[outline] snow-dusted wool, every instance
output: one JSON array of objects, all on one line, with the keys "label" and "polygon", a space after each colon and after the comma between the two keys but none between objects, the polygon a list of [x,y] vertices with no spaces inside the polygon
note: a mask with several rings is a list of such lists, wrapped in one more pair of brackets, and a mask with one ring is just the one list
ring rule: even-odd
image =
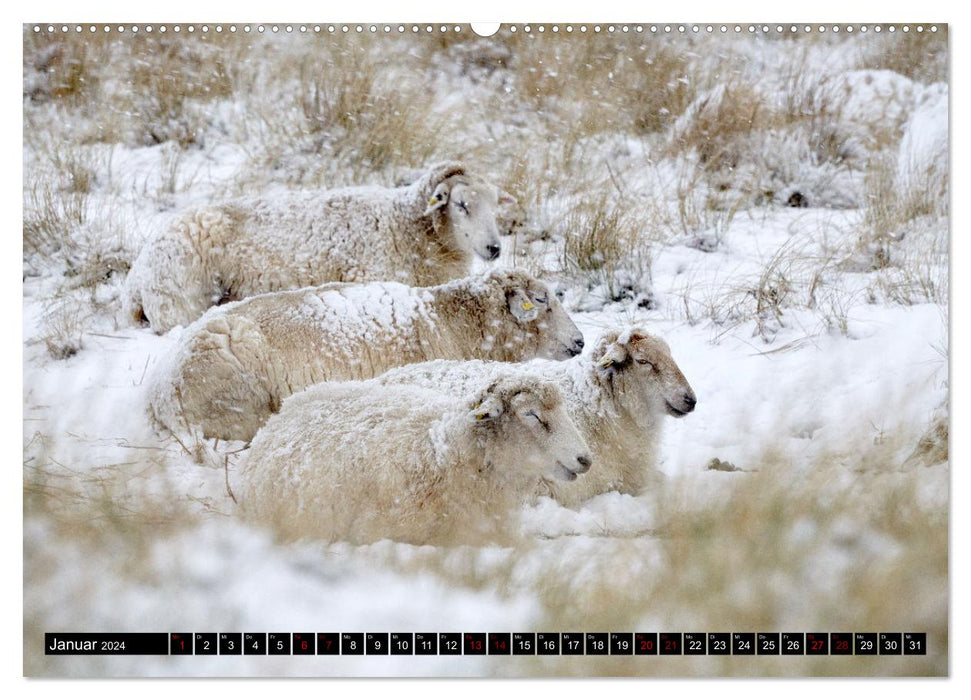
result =
[{"label": "snow-dusted wool", "polygon": [[338,284],[260,295],[212,309],[185,331],[175,352],[159,369],[150,392],[150,411],[157,422],[177,435],[199,429],[205,437],[249,441],[284,398],[316,382],[369,379],[393,367],[435,359],[481,359],[517,361],[540,357],[563,360],[581,353],[583,336],[545,284],[522,271],[499,270],[434,287],[416,288],[390,282],[363,284]]},{"label": "snow-dusted wool", "polygon": [[572,483],[561,483],[546,479],[536,495],[548,495],[571,508],[596,495],[614,490],[629,494],[640,494],[655,477],[663,416],[683,417],[695,408],[695,394],[676,363],[667,344],[637,325],[606,331],[590,353],[567,362],[555,363],[537,360],[518,365],[471,361],[466,362],[436,361],[406,366],[386,373],[376,380],[388,386],[405,384],[429,387],[460,395],[484,381],[494,381],[526,372],[539,375],[556,383],[562,392],[568,411],[591,448],[597,468],[582,480]]},{"label": "snow-dusted wool", "polygon": [[226,299],[239,299],[262,293],[334,282],[361,282],[388,280],[419,286],[437,285],[468,274],[474,254],[490,261],[498,256],[500,248],[497,224],[498,188],[471,174],[460,163],[441,163],[430,168],[410,186],[401,188],[357,187],[325,191],[295,192],[268,199],[243,199],[193,208],[179,217],[170,228],[144,247],[134,264],[127,283],[126,308],[134,322],[148,322],[158,334],[194,321],[209,307]]},{"label": "snow-dusted wool", "polygon": [[414,544],[445,544],[495,541],[515,532],[516,510],[531,497],[541,479],[575,480],[590,468],[592,460],[586,444],[566,412],[560,392],[552,382],[524,375],[489,383],[458,398],[417,386],[383,386],[374,381],[318,384],[287,399],[254,440],[240,468],[235,490],[245,517],[275,527],[283,538],[309,537],[363,544],[386,538]]}]

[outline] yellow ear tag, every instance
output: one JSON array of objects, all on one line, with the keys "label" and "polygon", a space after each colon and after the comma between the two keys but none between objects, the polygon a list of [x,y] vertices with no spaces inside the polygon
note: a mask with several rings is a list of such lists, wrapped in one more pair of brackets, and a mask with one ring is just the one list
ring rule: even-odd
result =
[{"label": "yellow ear tag", "polygon": [[608,358],[604,358],[600,360],[599,366],[602,368],[606,368],[612,365],[613,364],[613,360]]},{"label": "yellow ear tag", "polygon": [[524,301],[521,306],[522,310],[528,311],[533,309],[534,305],[529,301]]},{"label": "yellow ear tag", "polygon": [[429,201],[427,206],[431,206],[435,204],[439,201],[439,197],[437,196],[433,196]]}]

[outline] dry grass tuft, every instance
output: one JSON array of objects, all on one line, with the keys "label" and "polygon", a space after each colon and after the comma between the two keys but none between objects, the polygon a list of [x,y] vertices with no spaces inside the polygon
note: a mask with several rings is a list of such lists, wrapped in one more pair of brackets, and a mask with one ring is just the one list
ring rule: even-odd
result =
[{"label": "dry grass tuft", "polygon": [[112,40],[106,34],[98,33],[90,36],[76,37],[72,35],[34,33],[24,29],[24,96],[34,102],[41,103],[51,101],[65,103],[72,106],[80,106],[97,98],[100,93],[103,67],[110,57]]},{"label": "dry grass tuft", "polygon": [[691,58],[686,43],[669,36],[660,41],[632,36],[594,36],[530,33],[503,36],[510,53],[514,95],[534,105],[537,110],[565,124],[580,137],[610,131],[644,134],[658,133],[682,112],[694,97],[696,86],[689,77]]},{"label": "dry grass tuft", "polygon": [[694,149],[703,167],[710,170],[736,168],[749,152],[752,145],[747,137],[754,132],[766,130],[780,123],[780,114],[768,105],[765,98],[758,89],[748,85],[727,83],[704,94],[695,101],[678,124],[670,147],[672,155]]},{"label": "dry grass tuft", "polygon": [[[880,35],[869,37],[875,41],[865,43],[866,50],[861,59],[862,67],[892,70],[914,80],[927,84],[947,81],[949,69],[948,52],[949,33],[947,24],[939,24],[937,32],[924,31],[896,32],[892,34],[885,31]],[[872,50],[874,43],[877,48]]]},{"label": "dry grass tuft", "polygon": [[[757,272],[739,277],[734,282],[698,288],[687,282],[680,292],[685,319],[692,324],[708,318],[718,327],[716,338],[732,332],[744,324],[752,323],[752,335],[771,344],[782,329],[797,327],[810,332],[834,332],[849,335],[849,315],[852,308],[863,301],[861,293],[852,289],[841,276],[844,248],[821,245],[812,238],[794,237],[773,251],[761,262]],[[809,311],[819,324],[818,328],[804,328],[805,320],[799,312]]]},{"label": "dry grass tuft", "polygon": [[253,99],[248,109],[258,118],[261,148],[254,156],[249,168],[254,179],[265,178],[267,168],[272,169],[274,179],[299,186],[333,186],[370,183],[390,184],[399,171],[420,167],[450,152],[446,137],[450,114],[435,112],[433,102],[419,89],[403,89],[403,82],[417,79],[413,76],[396,76],[389,73],[384,64],[372,58],[365,44],[337,40],[325,48],[303,56],[299,61],[274,63],[269,67],[274,83],[293,87],[277,95],[262,95]]},{"label": "dry grass tuft", "polygon": [[184,148],[203,144],[213,116],[199,106],[233,96],[235,85],[230,67],[237,59],[234,49],[240,41],[231,36],[193,35],[177,36],[100,34],[34,34],[25,30],[24,64],[25,96],[35,103],[51,102],[58,108],[85,119],[71,136],[78,142],[124,143],[131,146],[147,146],[171,141]]},{"label": "dry grass tuft", "polygon": [[929,302],[947,305],[949,289],[946,263],[947,241],[941,235],[938,222],[947,218],[947,194],[940,191],[941,182],[930,177],[925,185],[912,179],[903,184],[895,167],[895,159],[885,158],[874,163],[866,177],[866,204],[854,247],[843,264],[849,269],[876,273],[869,286],[871,301],[882,299],[905,305]]},{"label": "dry grass tuft", "polygon": [[124,94],[122,104],[131,120],[129,142],[136,145],[149,145],[173,142],[184,148],[203,145],[211,116],[198,109],[197,103],[230,98],[234,93],[227,63],[233,56],[226,56],[204,42],[185,41],[180,38],[151,37],[143,45],[133,46],[130,61],[129,91]]},{"label": "dry grass tuft", "polygon": [[379,77],[377,66],[364,54],[349,50],[334,52],[327,66],[305,64],[301,70],[304,90],[300,95],[300,102],[307,129],[319,148],[351,166],[357,173],[363,169],[379,171],[425,163],[435,154],[446,120],[432,112],[429,101],[418,92],[402,92],[386,78]]},{"label": "dry grass tuft", "polygon": [[168,456],[164,450],[133,448],[131,461],[92,468],[76,468],[58,461],[53,454],[55,443],[49,436],[34,434],[25,446],[24,480],[23,485],[25,518],[40,518],[52,523],[59,533],[77,541],[97,541],[107,538],[120,538],[136,547],[149,546],[161,533],[177,531],[198,522],[198,516],[185,497],[178,497],[164,477]]},{"label": "dry grass tuft", "polygon": [[597,200],[584,200],[572,207],[562,220],[562,269],[569,275],[582,279],[590,290],[599,289],[605,303],[632,299],[641,307],[652,308],[654,304],[651,281],[651,261],[649,245],[640,235],[641,224],[629,202],[623,201],[612,194]]},{"label": "dry grass tuft", "polygon": [[113,220],[110,212],[100,208],[96,215],[89,212],[88,196],[81,192],[61,192],[42,185],[37,185],[25,194],[23,229],[23,241],[25,274],[36,275],[45,270],[57,269],[64,275],[63,285],[68,289],[93,289],[125,273],[130,269],[132,254],[127,242],[127,232]]},{"label": "dry grass tuft", "polygon": [[25,193],[23,228],[23,242],[25,259],[32,255],[47,260],[58,254],[70,251],[73,247],[73,232],[85,222],[85,194],[78,192],[63,194],[43,185],[35,185]]},{"label": "dry grass tuft", "polygon": [[84,308],[78,300],[68,296],[63,296],[54,301],[51,306],[44,315],[42,326],[42,338],[51,357],[57,360],[66,359],[75,355],[83,346],[83,335],[87,328],[88,318]]}]

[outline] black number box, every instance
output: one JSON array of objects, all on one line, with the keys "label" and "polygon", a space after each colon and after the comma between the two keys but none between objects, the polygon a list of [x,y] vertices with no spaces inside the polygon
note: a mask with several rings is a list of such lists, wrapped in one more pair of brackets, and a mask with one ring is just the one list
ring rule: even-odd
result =
[{"label": "black number box", "polygon": [[462,637],[462,653],[465,655],[486,655],[487,651],[487,637],[486,633],[464,633]]},{"label": "black number box", "polygon": [[518,655],[532,655],[536,654],[536,633],[512,633],[512,646],[513,654]]},{"label": "black number box", "polygon": [[755,633],[732,633],[732,655],[754,655],[756,652],[756,637]]},{"label": "black number box", "polygon": [[588,655],[609,655],[609,635],[606,633],[585,633],[585,653]]},{"label": "black number box", "polygon": [[780,655],[780,633],[771,633],[761,632],[756,634],[757,648],[758,655]]},{"label": "black number box", "polygon": [[560,655],[560,633],[541,632],[537,634],[537,653],[541,655]]},{"label": "black number box", "polygon": [[410,655],[414,654],[414,633],[390,633],[390,655]]},{"label": "black number box", "polygon": [[610,655],[632,655],[634,652],[633,633],[610,633]]},{"label": "black number box", "polygon": [[340,651],[341,638],[339,633],[333,632],[328,633],[316,633],[316,639],[317,655],[338,655]]},{"label": "black number box", "polygon": [[243,633],[243,655],[267,655],[267,633]]},{"label": "black number box", "polygon": [[560,634],[561,640],[560,648],[562,655],[584,655],[584,634],[577,632],[565,632]]},{"label": "black number box", "polygon": [[188,633],[170,633],[170,653],[173,655],[191,655],[194,653],[193,636]]},{"label": "black number box", "polygon": [[292,633],[292,653],[295,655],[316,655],[316,636],[312,633]]},{"label": "black number box", "polygon": [[218,652],[218,641],[216,633],[194,633],[194,653],[197,655],[216,655]]},{"label": "black number box", "polygon": [[[439,634],[435,633],[415,633],[414,637],[415,655],[435,655],[439,654]],[[455,643],[456,648],[460,647],[457,640]]]},{"label": "black number box", "polygon": [[879,633],[879,651],[880,655],[901,655],[903,649],[901,633]]},{"label": "black number box", "polygon": [[461,655],[463,651],[462,633],[439,633],[438,653],[441,655]]},{"label": "black number box", "polygon": [[903,636],[904,643],[903,652],[906,655],[926,655],[927,640],[926,639],[926,633],[905,633]]},{"label": "black number box", "polygon": [[340,651],[341,655],[364,655],[364,633],[342,633],[340,640]]},{"label": "black number box", "polygon": [[731,633],[708,633],[707,638],[707,650],[709,655],[730,655],[732,651],[732,642]]},{"label": "black number box", "polygon": [[830,642],[828,633],[805,633],[805,651],[806,655],[828,655],[830,652]]},{"label": "black number box", "polygon": [[367,655],[385,655],[389,654],[389,633],[368,633],[365,635],[366,649]]},{"label": "black number box", "polygon": [[219,650],[219,655],[242,655],[242,633],[220,633],[218,642]]},{"label": "black number box", "polygon": [[683,653],[686,655],[706,655],[706,633],[696,632],[694,633],[683,633]]},{"label": "black number box", "polygon": [[835,632],[830,634],[830,640],[829,653],[832,655],[853,655],[853,634],[846,632]]},{"label": "black number box", "polygon": [[662,655],[682,655],[682,633],[659,633],[659,653]]},{"label": "black number box", "polygon": [[637,655],[658,655],[658,633],[646,633],[642,632],[634,634],[634,653]]},{"label": "black number box", "polygon": [[267,636],[268,641],[267,648],[269,655],[291,655],[291,633],[269,633]]}]

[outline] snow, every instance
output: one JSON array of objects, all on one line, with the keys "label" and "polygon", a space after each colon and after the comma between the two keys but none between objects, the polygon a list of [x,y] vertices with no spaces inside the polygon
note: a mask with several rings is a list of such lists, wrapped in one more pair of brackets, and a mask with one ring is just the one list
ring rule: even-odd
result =
[{"label": "snow", "polygon": [[906,125],[897,161],[897,177],[902,187],[913,186],[928,186],[930,178],[935,175],[940,179],[947,170],[949,137],[948,124],[948,92],[946,84],[935,84],[926,91],[924,100],[916,107]]},{"label": "snow", "polygon": [[[335,675],[424,676],[567,673],[556,661],[520,667],[487,657],[308,657],[223,658],[35,657],[27,631],[474,631],[673,629],[751,621],[757,607],[769,628],[810,628],[866,619],[879,628],[947,632],[947,573],[937,574],[935,552],[912,552],[915,543],[946,541],[950,472],[947,462],[914,463],[910,456],[933,422],[948,413],[948,298],[897,303],[880,282],[896,270],[909,285],[924,267],[947,281],[948,218],[932,215],[912,223],[890,260],[905,267],[882,271],[859,263],[855,242],[866,221],[865,175],[871,158],[891,157],[901,192],[916,175],[947,173],[948,93],[945,84],[926,85],[886,70],[855,70],[852,50],[818,43],[803,55],[840,99],[843,117],[861,139],[863,157],[851,167],[809,163],[797,137],[767,131],[764,150],[798,160],[791,171],[772,171],[777,193],[764,202],[708,211],[678,235],[650,237],[648,275],[629,257],[613,279],[627,279],[654,303],[640,307],[637,297],[609,300],[605,281],[585,278],[561,265],[567,216],[589,191],[617,193],[607,162],[645,236],[684,201],[704,202],[712,190],[677,193],[698,164],[688,152],[663,156],[651,135],[601,133],[578,140],[577,190],[552,192],[529,210],[527,225],[551,234],[520,246],[504,238],[501,265],[525,264],[558,291],[590,347],[605,327],[638,321],[665,340],[699,400],[692,415],[665,423],[660,452],[664,487],[640,496],[604,493],[573,511],[545,498],[523,510],[522,540],[507,547],[421,547],[386,541],[364,547],[309,541],[280,545],[271,533],[241,523],[226,482],[239,460],[238,445],[182,446],[156,432],[146,414],[146,382],[177,345],[180,328],[162,336],[128,325],[117,309],[123,275],[112,274],[94,290],[67,288],[62,263],[25,261],[22,305],[24,474],[25,478],[24,553],[25,670],[30,676]],[[135,252],[182,208],[236,194],[265,133],[239,138],[248,105],[241,99],[216,101],[206,148],[175,151],[171,146],[93,145],[96,184],[87,199],[83,237],[92,253],[113,249],[108,233],[123,231],[118,250]],[[452,65],[429,88],[438,111],[474,107],[466,145],[488,137],[502,164],[524,157],[535,174],[551,152],[505,152],[482,115],[507,70],[483,73],[478,83]],[[895,614],[856,598],[842,605],[840,585],[854,590],[868,571],[899,576],[900,561],[929,570],[925,594]],[[56,360],[46,346],[52,309],[70,300],[87,314],[76,355]],[[406,295],[390,281],[365,287],[367,311],[386,325],[430,301]],[[704,515],[747,509],[759,519],[726,551]],[[784,42],[740,43],[752,75],[776,71]],[[25,206],[32,183],[53,181],[49,165],[35,147],[24,144]],[[507,115],[496,134],[522,132],[553,119],[524,106]],[[252,187],[268,199],[291,190],[281,169]],[[764,568],[727,575],[728,568],[753,566],[765,532],[777,533]],[[884,666],[893,673],[947,673],[946,661],[934,656],[925,667]],[[666,580],[685,593],[653,605],[637,592],[664,590]],[[894,530],[895,515],[916,530],[914,513],[928,521],[926,534]],[[678,546],[682,536],[711,560],[708,570]],[[792,189],[808,194],[809,208],[784,207]],[[895,134],[886,148],[872,145],[875,132]],[[724,608],[704,608],[705,585]],[[281,42],[260,49],[259,58],[287,49]],[[328,315],[343,297],[326,294]],[[735,471],[708,469],[715,459]],[[34,489],[52,502],[40,508]],[[326,176],[352,181],[350,172]]]}]

